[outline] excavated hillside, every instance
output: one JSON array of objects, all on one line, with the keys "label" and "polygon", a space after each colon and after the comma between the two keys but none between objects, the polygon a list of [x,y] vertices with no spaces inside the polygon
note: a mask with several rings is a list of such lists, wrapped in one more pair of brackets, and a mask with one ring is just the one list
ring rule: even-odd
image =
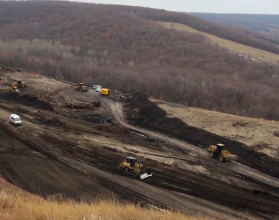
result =
[{"label": "excavated hillside", "polygon": [[[46,197],[58,193],[77,200],[96,201],[113,197],[117,201],[123,202],[127,201],[148,206],[152,205],[164,209],[179,211],[190,215],[211,217],[215,219],[277,219],[279,215],[279,183],[276,170],[277,162],[268,158],[273,164],[274,171],[268,170],[272,165],[264,164],[258,165],[254,158],[245,157],[249,152],[244,144],[238,143],[190,126],[177,119],[169,119],[164,111],[148,101],[147,97],[139,93],[112,91],[111,97],[105,97],[96,92],[89,87],[87,92],[75,91],[69,82],[64,82],[38,75],[34,76],[22,71],[4,68],[0,70],[1,83],[0,88],[0,136],[1,140],[0,157],[0,173],[12,184],[29,192]],[[119,172],[118,165],[127,156],[133,156],[143,163],[145,167],[151,168],[153,176],[143,180],[137,177]],[[212,159],[201,145],[215,144],[220,141],[226,143],[229,149],[239,156],[239,160],[225,163]],[[26,81],[28,87],[18,88],[21,94],[16,96],[4,89],[17,79]],[[10,125],[9,118],[10,113],[16,113],[21,116],[22,126]],[[258,155],[261,160],[267,161],[267,157],[251,151],[251,155]]]},{"label": "excavated hillside", "polygon": [[178,138],[189,143],[202,148],[203,149],[211,144],[224,143],[228,150],[239,156],[238,161],[243,164],[254,168],[277,178],[279,177],[279,161],[267,155],[250,149],[243,143],[220,136],[199,128],[188,125],[179,118],[168,118],[166,112],[148,99],[144,94],[135,92],[125,102],[125,107],[127,120],[134,125],[138,125],[149,128],[155,131],[163,132],[171,137]]}]

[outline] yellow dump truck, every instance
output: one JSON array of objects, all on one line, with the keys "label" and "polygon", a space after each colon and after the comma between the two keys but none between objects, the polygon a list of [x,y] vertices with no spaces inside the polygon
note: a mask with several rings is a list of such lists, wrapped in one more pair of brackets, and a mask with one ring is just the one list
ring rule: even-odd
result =
[{"label": "yellow dump truck", "polygon": [[104,88],[102,88],[101,91],[101,95],[108,96],[110,95],[110,89]]}]

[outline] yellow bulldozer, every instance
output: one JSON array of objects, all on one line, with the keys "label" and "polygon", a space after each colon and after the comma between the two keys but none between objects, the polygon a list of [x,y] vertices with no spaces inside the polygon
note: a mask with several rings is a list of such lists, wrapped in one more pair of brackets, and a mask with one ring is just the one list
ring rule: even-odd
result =
[{"label": "yellow bulldozer", "polygon": [[87,86],[84,85],[84,83],[80,83],[78,84],[73,86],[74,90],[84,92],[88,90]]},{"label": "yellow bulldozer", "polygon": [[26,82],[21,80],[22,79],[18,79],[18,80],[12,83],[11,86],[12,87],[23,88],[27,86],[27,83]]},{"label": "yellow bulldozer", "polygon": [[238,157],[235,155],[229,152],[228,150],[224,149],[225,145],[221,143],[220,143],[216,145],[210,145],[207,149],[207,150],[209,153],[211,158],[217,158],[222,162],[228,162],[234,160],[236,160]]},{"label": "yellow bulldozer", "polygon": [[139,176],[141,180],[152,176],[152,173],[150,169],[145,169],[141,163],[137,161],[137,159],[133,157],[129,156],[127,156],[125,161],[121,162],[119,165],[119,169],[121,173],[127,173],[131,174],[135,176]]}]

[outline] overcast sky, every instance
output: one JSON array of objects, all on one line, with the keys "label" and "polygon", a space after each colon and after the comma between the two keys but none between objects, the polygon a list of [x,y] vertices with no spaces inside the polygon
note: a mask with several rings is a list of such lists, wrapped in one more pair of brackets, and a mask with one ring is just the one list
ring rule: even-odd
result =
[{"label": "overcast sky", "polygon": [[164,9],[172,11],[189,12],[201,12],[224,13],[238,13],[261,14],[279,14],[279,0],[72,0],[72,1],[101,3],[106,4],[113,4],[128,5],[143,6],[147,7]]}]

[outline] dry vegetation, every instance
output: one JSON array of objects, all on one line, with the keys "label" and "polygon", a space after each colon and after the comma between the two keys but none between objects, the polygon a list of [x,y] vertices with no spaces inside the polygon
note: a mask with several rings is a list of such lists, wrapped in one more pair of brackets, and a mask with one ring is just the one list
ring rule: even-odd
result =
[{"label": "dry vegetation", "polygon": [[156,220],[165,220],[169,219],[176,220],[205,220],[210,218],[195,217],[187,216],[177,213],[165,212],[153,210],[154,209],[141,208],[132,204],[121,204],[114,201],[109,202],[105,201],[101,201],[96,204],[91,204],[80,202],[79,203],[74,201],[61,199],[60,195],[51,196],[46,199],[41,198],[41,197],[29,194],[8,183],[0,177],[0,220],[21,220],[25,219],[40,220],[95,220],[129,220],[133,219]]},{"label": "dry vegetation", "polygon": [[275,158],[279,158],[279,149],[278,145],[279,137],[279,122],[275,121],[271,121],[262,119],[257,119],[232,115],[218,112],[205,110],[176,104],[167,102],[159,101],[154,99],[150,99],[157,103],[163,109],[167,112],[169,117],[175,117],[179,118],[188,124],[188,125],[204,129],[210,132],[244,143],[248,146],[253,148],[257,151],[262,152],[270,156]]},{"label": "dry vegetation", "polygon": [[208,38],[211,42],[212,43],[221,47],[227,49],[236,53],[246,55],[244,56],[255,58],[258,60],[260,60],[275,64],[279,64],[279,55],[265,51],[265,50],[258,49],[253,47],[244,45],[233,41],[224,39],[211,34],[206,33],[201,31],[199,31],[186,25],[182,24],[167,22],[158,22],[162,25],[167,28],[173,28],[180,31],[184,31],[194,33],[198,33],[203,35]]}]

